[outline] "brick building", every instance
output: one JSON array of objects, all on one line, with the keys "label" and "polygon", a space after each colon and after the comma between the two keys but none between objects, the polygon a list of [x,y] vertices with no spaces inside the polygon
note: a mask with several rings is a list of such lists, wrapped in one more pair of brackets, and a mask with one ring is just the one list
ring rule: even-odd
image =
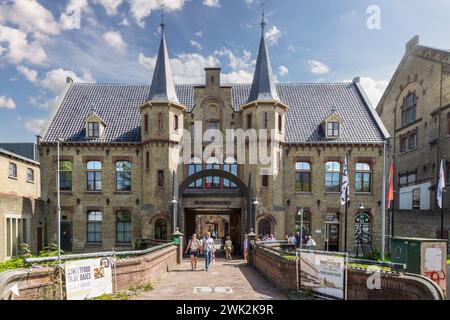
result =
[{"label": "brick building", "polygon": [[[44,223],[43,219],[45,211],[45,204],[40,198],[41,191],[40,180],[40,166],[38,162],[34,160],[12,152],[0,147],[0,261],[20,254],[20,244],[27,243],[33,252],[39,251],[42,247],[43,241],[42,237]],[[34,149],[35,145],[31,143],[27,146],[23,144],[7,144],[9,149],[17,147],[19,149],[27,147]]]},{"label": "brick building", "polygon": [[[243,236],[253,227],[259,234],[274,233],[278,239],[299,229],[298,209],[304,208],[305,231],[316,239],[318,249],[343,250],[343,209],[340,205],[340,191],[345,154],[349,154],[350,196],[348,227],[349,248],[353,249],[355,229],[362,228],[369,239],[380,230],[381,188],[384,144],[387,134],[378,116],[368,101],[357,78],[350,83],[310,84],[275,83],[265,40],[262,35],[252,84],[221,84],[219,68],[205,68],[205,84],[195,85],[173,84],[163,24],[161,42],[151,85],[74,83],[69,79],[56,111],[39,142],[42,171],[42,192],[49,206],[48,217],[53,220],[56,210],[56,140],[61,138],[61,192],[63,249],[78,251],[130,248],[137,239],[168,239],[176,226],[185,234],[200,232],[201,216],[207,215],[210,226],[221,223],[219,231],[225,229],[238,249]],[[206,160],[201,154],[210,142],[206,129],[264,129],[275,131],[280,145],[269,144],[266,151],[276,160],[271,170],[259,163],[239,162],[240,154],[227,153],[227,158],[215,154]],[[200,141],[200,152],[189,153],[187,163],[181,161],[179,147],[187,138],[183,136],[183,129],[190,133],[190,139]],[[252,155],[250,146],[256,142],[249,137],[246,144],[245,159]],[[49,224],[49,237],[55,237],[55,222]]]},{"label": "brick building", "polygon": [[[394,226],[396,235],[422,237],[440,237],[440,229],[441,211],[438,207],[436,197],[436,186],[438,181],[441,158],[445,161],[446,181],[448,186],[450,169],[450,51],[419,45],[419,37],[415,36],[406,45],[405,53],[386,90],[377,107],[377,111],[392,138],[390,142],[390,155],[394,162],[395,173],[394,180],[395,195],[394,200]],[[450,221],[446,214],[445,222],[446,238],[450,225]],[[444,206],[447,213],[450,202],[450,197],[446,196]]]}]

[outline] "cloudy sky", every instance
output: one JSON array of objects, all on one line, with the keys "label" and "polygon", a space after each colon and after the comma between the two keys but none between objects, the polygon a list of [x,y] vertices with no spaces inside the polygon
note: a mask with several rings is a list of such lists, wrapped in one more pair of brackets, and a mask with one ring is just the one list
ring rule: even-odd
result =
[{"label": "cloudy sky", "polygon": [[[161,5],[165,5],[167,38],[174,78],[177,83],[203,83],[203,68],[209,66],[222,66],[222,82],[251,82],[260,34],[261,9],[259,0],[0,0],[0,141],[33,141],[54,108],[58,96],[65,85],[66,75],[80,82],[119,83],[147,83],[151,81],[160,37]],[[310,0],[265,0],[267,22],[266,33],[274,72],[278,82],[331,82],[348,81],[359,75],[372,102],[375,106],[404,52],[404,43],[417,33],[422,44],[440,48],[450,48],[450,13],[450,1],[446,0]]]}]

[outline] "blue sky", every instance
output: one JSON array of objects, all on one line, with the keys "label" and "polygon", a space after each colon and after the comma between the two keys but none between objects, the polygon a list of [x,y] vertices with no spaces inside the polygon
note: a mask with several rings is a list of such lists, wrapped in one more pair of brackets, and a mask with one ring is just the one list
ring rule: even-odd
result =
[{"label": "blue sky", "polygon": [[[258,0],[15,0],[0,0],[0,141],[35,141],[34,135],[40,132],[55,107],[55,99],[64,87],[66,76],[71,76],[77,81],[106,83],[150,83],[160,38],[161,4],[165,4],[165,19],[170,57],[175,81],[179,83],[203,83],[203,67],[220,65],[222,69],[222,82],[251,82],[260,33],[261,8]],[[266,33],[274,72],[278,82],[335,82],[352,80],[356,75],[362,77],[364,86],[373,103],[377,102],[404,53],[404,44],[414,35],[419,34],[421,44],[450,50],[450,0],[332,0],[266,0],[265,8],[267,20]],[[373,12],[367,13],[368,8],[374,5],[380,10],[380,29],[368,29],[367,22]],[[75,18],[79,11],[80,27]]]}]

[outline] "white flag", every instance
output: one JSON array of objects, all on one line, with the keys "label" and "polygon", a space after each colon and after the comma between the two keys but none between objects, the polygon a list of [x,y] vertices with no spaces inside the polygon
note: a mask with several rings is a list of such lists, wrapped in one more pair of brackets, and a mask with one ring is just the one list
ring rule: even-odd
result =
[{"label": "white flag", "polygon": [[443,194],[445,186],[444,164],[444,160],[441,160],[441,164],[440,169],[438,186],[437,191],[437,199],[439,208],[443,208]]},{"label": "white flag", "polygon": [[345,205],[348,202],[349,198],[349,187],[348,170],[347,155],[345,158],[343,175],[341,191],[341,206]]}]

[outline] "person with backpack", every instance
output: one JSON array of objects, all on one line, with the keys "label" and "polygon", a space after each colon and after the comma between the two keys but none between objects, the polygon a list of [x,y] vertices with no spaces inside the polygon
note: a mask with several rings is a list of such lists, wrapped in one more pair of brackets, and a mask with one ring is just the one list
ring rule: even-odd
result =
[{"label": "person with backpack", "polygon": [[189,242],[185,254],[189,253],[190,258],[191,262],[191,266],[192,270],[196,269],[197,267],[198,257],[201,244],[200,240],[198,240],[196,234],[193,234],[191,239]]}]

